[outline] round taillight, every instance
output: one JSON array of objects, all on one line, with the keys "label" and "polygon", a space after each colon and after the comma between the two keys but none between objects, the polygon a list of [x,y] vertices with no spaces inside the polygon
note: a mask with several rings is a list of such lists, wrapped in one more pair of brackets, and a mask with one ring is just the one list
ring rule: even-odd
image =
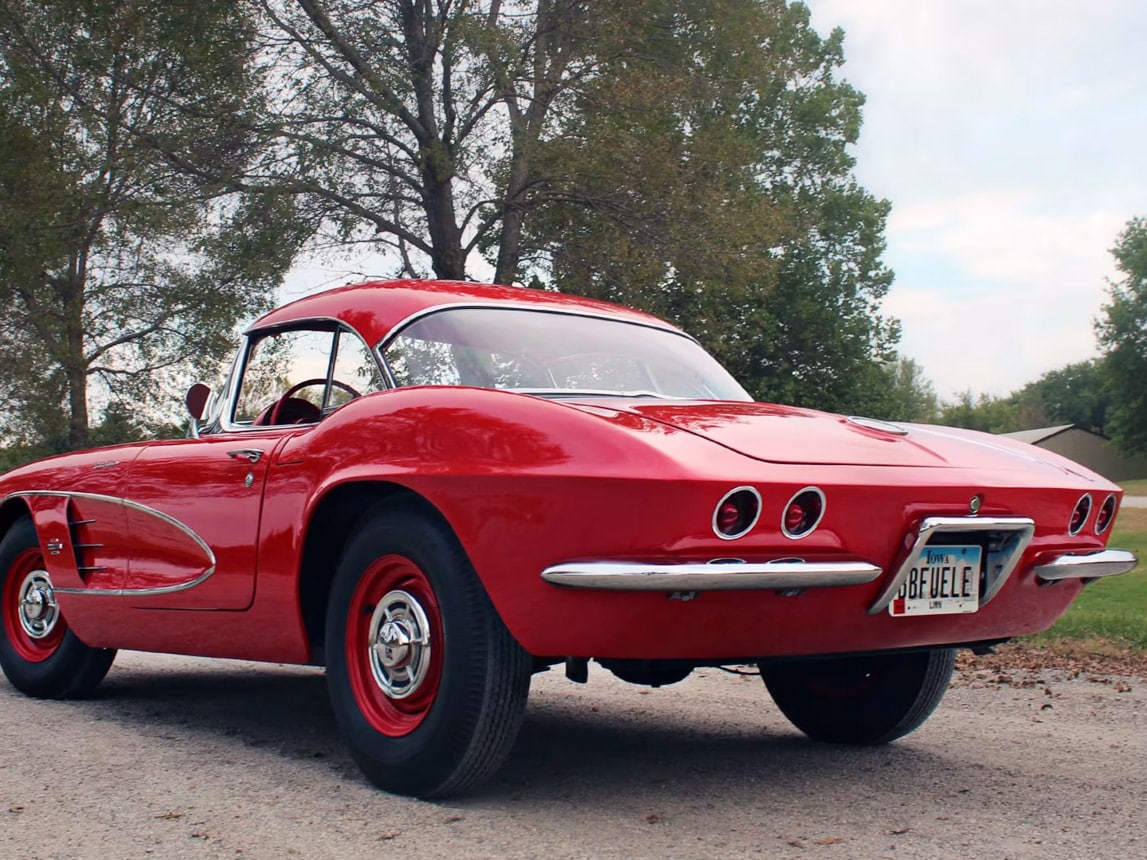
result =
[{"label": "round taillight", "polygon": [[786,531],[791,533],[798,532],[806,517],[805,511],[799,504],[791,503],[785,513],[784,527]]},{"label": "round taillight", "polygon": [[1097,534],[1103,534],[1110,526],[1114,518],[1117,502],[1115,495],[1111,494],[1106,497],[1097,514],[1095,526],[1095,530]]},{"label": "round taillight", "polygon": [[1073,510],[1069,526],[1069,534],[1073,536],[1079,534],[1083,527],[1090,513],[1092,502],[1090,494],[1084,494],[1079,500]]},{"label": "round taillight", "polygon": [[822,491],[815,487],[808,487],[798,492],[786,505],[782,519],[782,531],[788,538],[797,539],[805,537],[815,529],[823,517],[825,506],[825,498]]},{"label": "round taillight", "polygon": [[757,521],[761,510],[761,501],[759,493],[753,487],[738,487],[726,494],[718,503],[714,511],[712,525],[715,533],[720,539],[731,540],[741,537],[750,531]]}]

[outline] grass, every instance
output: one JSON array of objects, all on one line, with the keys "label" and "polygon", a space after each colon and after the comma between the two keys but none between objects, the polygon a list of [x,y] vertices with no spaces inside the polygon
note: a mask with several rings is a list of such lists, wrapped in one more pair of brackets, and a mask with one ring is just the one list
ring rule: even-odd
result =
[{"label": "grass", "polygon": [[1141,479],[1122,482],[1122,486],[1126,495],[1137,496],[1147,496],[1147,479]]},{"label": "grass", "polygon": [[[1088,649],[1098,653],[1111,648],[1147,652],[1147,569],[1142,562],[1140,567],[1130,573],[1101,580],[1087,586],[1066,614],[1048,631],[1030,638],[1034,643],[1051,644],[1064,640],[1089,643]],[[1130,550],[1147,563],[1147,508],[1128,508],[1120,511],[1109,542],[1110,546]],[[1147,496],[1147,481],[1141,483]]]}]

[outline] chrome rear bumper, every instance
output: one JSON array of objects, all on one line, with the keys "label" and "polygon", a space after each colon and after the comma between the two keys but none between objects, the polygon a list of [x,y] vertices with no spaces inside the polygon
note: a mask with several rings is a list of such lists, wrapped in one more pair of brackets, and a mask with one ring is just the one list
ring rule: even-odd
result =
[{"label": "chrome rear bumper", "polygon": [[880,567],[862,561],[816,562],[790,560],[762,563],[747,563],[730,560],[721,560],[708,563],[651,563],[592,561],[561,564],[544,569],[542,579],[554,585],[599,590],[686,592],[729,590],[784,590],[859,585],[871,582],[883,573]]},{"label": "chrome rear bumper", "polygon": [[1047,581],[1054,581],[1076,578],[1096,578],[1121,574],[1128,572],[1136,567],[1138,560],[1134,554],[1128,551],[1119,549],[1109,549],[1085,554],[1066,554],[1058,556],[1048,563],[1035,566],[1034,571],[1038,578]]}]

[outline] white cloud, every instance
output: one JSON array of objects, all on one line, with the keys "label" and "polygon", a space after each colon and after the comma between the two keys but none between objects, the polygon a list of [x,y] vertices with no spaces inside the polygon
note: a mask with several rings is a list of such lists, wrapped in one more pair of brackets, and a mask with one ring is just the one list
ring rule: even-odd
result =
[{"label": "white cloud", "polygon": [[902,352],[921,362],[943,397],[965,389],[1004,394],[1056,367],[1095,354],[1092,322],[1105,298],[1105,280],[1114,269],[1108,250],[1128,218],[1147,213],[1147,175],[1142,171],[1141,143],[1146,137],[1147,54],[1141,44],[1147,28],[1147,4],[1134,0],[930,0],[811,0],[815,24],[822,33],[839,24],[846,30],[843,76],[867,95],[864,130],[857,151],[857,177],[871,191],[892,201],[886,260],[898,274],[885,308],[903,321]]},{"label": "white cloud", "polygon": [[1098,211],[1078,213],[1058,211],[1034,197],[1012,192],[983,192],[896,208],[887,227],[897,254],[935,254],[967,273],[971,278],[1019,286],[1043,284],[1055,288],[1093,292],[1104,276],[1115,274],[1108,250],[1127,218],[1121,213]]}]

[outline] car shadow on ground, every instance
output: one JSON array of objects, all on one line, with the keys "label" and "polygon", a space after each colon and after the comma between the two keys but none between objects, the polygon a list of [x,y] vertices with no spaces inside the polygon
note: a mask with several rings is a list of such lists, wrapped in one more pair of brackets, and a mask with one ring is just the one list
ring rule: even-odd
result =
[{"label": "car shadow on ground", "polygon": [[[605,809],[618,800],[640,791],[653,802],[660,796],[668,803],[684,794],[717,802],[735,786],[759,785],[763,797],[792,798],[827,791],[844,797],[849,790],[867,791],[894,772],[897,780],[935,787],[938,774],[951,768],[951,762],[907,742],[884,747],[854,748],[810,743],[785,724],[761,690],[760,714],[743,710],[724,714],[719,703],[703,716],[675,707],[675,696],[697,697],[698,690],[656,691],[651,697],[632,687],[606,703],[585,692],[590,687],[533,696],[518,740],[506,764],[490,783],[445,804],[458,808],[492,805],[528,797],[533,802],[575,803]],[[159,737],[170,743],[209,744],[227,750],[303,761],[320,780],[324,771],[339,781],[366,783],[342,743],[328,701],[323,673],[317,669],[204,661],[158,670],[135,667],[110,674],[96,699],[71,705],[89,711],[89,718],[113,721],[145,736]]]}]

